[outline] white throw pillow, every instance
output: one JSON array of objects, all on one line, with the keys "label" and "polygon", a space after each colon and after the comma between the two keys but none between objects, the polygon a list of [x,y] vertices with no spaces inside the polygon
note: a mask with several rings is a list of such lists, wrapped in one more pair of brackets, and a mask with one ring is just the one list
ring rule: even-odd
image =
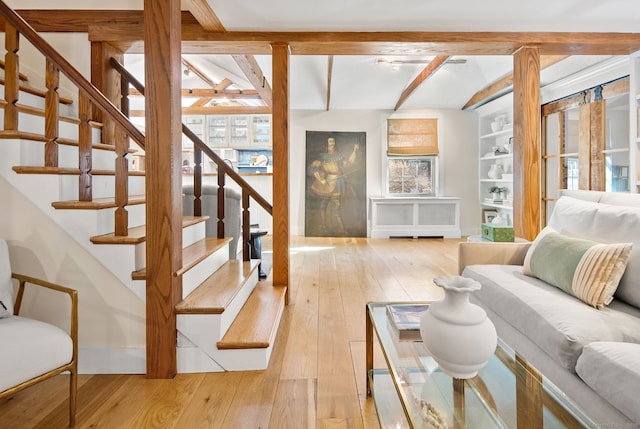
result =
[{"label": "white throw pillow", "polygon": [[13,282],[11,278],[11,270],[8,247],[5,240],[0,240],[0,318],[12,316],[13,314]]}]

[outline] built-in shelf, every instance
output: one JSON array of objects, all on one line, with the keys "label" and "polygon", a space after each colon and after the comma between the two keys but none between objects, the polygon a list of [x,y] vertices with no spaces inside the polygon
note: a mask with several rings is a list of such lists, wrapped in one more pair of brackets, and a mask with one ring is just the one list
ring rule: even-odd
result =
[{"label": "built-in shelf", "polygon": [[513,129],[511,128],[507,128],[509,129],[505,129],[487,134],[482,135],[481,134],[480,139],[489,139],[507,135],[512,135],[513,133]]},{"label": "built-in shelf", "polygon": [[512,154],[502,154],[504,155],[500,155],[484,156],[479,159],[483,161],[488,160],[493,160],[506,159],[510,159],[512,156]]}]

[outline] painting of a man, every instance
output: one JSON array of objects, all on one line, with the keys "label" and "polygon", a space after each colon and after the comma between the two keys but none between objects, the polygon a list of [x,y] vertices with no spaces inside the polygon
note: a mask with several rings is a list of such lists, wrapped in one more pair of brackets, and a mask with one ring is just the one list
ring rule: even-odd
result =
[{"label": "painting of a man", "polygon": [[305,234],[309,236],[350,236],[359,237],[366,236],[366,170],[365,133],[337,132],[312,132],[307,132],[306,193]]}]

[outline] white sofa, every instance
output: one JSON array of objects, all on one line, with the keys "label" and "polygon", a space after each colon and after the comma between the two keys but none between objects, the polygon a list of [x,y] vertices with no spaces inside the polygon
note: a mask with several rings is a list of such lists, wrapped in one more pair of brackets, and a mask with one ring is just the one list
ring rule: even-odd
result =
[{"label": "white sofa", "polygon": [[[241,218],[242,214],[241,199],[241,195],[238,191],[225,187],[225,211],[224,215],[225,237],[232,237],[232,241],[229,244],[229,259],[235,259],[239,249],[238,245],[241,237]],[[210,216],[206,221],[206,236],[211,237],[217,237],[217,198],[218,186],[205,184],[202,187],[201,201],[202,205],[202,215]],[[193,215],[194,211],[194,196],[193,185],[183,185],[183,215]]]},{"label": "white sofa", "polygon": [[533,276],[524,274],[523,265],[531,243],[461,243],[459,249],[459,270],[462,275],[479,281],[483,287],[471,297],[474,302],[483,307],[495,325],[500,337],[565,393],[600,427],[640,428],[640,195],[589,191],[565,191],[556,203],[548,225],[564,237],[582,238],[601,243],[632,243],[628,261],[611,303],[598,310],[569,293]]}]

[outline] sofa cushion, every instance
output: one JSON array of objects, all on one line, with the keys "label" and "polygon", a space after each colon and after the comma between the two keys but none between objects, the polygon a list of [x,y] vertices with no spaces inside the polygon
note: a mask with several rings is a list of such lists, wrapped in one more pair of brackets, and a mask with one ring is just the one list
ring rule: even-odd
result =
[{"label": "sofa cushion", "polygon": [[0,343],[2,347],[0,355],[0,392],[42,374],[60,367],[70,362],[73,354],[73,345],[71,337],[61,329],[53,325],[35,320],[18,316],[12,316],[0,320]]},{"label": "sofa cushion", "polygon": [[611,244],[603,244],[588,240],[566,236],[558,233],[550,227],[546,227],[538,236],[530,247],[525,258],[523,269],[524,274],[534,276],[575,296],[598,309],[609,304],[624,272],[628,261],[631,248],[631,243]]},{"label": "sofa cushion", "polygon": [[5,240],[0,240],[0,318],[7,317],[13,315],[13,283],[11,279],[11,269],[8,248],[7,244]]},{"label": "sofa cushion", "polygon": [[640,343],[640,309],[628,305],[620,301],[615,301],[601,311],[586,305],[581,301],[557,288],[547,284],[542,280],[524,275],[521,266],[509,265],[473,265],[465,268],[463,276],[474,278],[482,284],[482,288],[473,294],[473,299],[500,317],[536,344],[553,359],[565,368],[574,371],[575,365],[584,345],[597,341],[623,341]]},{"label": "sofa cushion", "polygon": [[585,346],[577,362],[576,371],[583,381],[603,398],[631,419],[637,424],[640,424],[640,409],[637,395],[640,382],[640,344],[613,342],[596,342]]},{"label": "sofa cushion", "polygon": [[[618,243],[629,242],[633,244],[626,270],[613,297],[640,308],[640,284],[637,280],[640,276],[640,207],[604,204],[590,201],[585,201],[563,195],[556,203],[548,225],[563,234],[586,239],[602,243]],[[613,202],[620,205],[624,200],[623,196],[607,197]]]}]

